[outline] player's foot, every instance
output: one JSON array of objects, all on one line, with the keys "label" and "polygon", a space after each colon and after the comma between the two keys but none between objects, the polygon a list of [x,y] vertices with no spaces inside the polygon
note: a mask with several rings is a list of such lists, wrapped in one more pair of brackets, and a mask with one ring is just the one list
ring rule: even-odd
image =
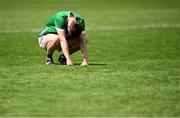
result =
[{"label": "player's foot", "polygon": [[54,63],[52,58],[46,58],[45,63],[48,65],[50,65]]},{"label": "player's foot", "polygon": [[66,65],[66,61],[67,61],[66,57],[64,55],[60,55],[58,59],[58,62],[64,65]]}]

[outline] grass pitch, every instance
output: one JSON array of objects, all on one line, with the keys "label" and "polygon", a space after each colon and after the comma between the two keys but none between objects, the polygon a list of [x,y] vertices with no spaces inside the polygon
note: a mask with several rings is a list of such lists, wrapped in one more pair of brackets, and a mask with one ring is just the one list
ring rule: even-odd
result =
[{"label": "grass pitch", "polygon": [[[57,0],[0,0],[0,96],[0,116],[93,116],[105,116],[109,117],[118,116],[180,116],[180,30],[180,2],[177,0],[118,0],[69,0],[65,1]],[[86,26],[88,37],[88,48],[90,65],[87,67],[80,67],[81,60],[80,51],[72,56],[76,66],[70,67],[62,65],[55,65],[49,66],[44,64],[44,51],[38,47],[37,37],[48,18],[59,10],[70,10],[75,11],[84,16],[86,20]],[[53,58],[56,60],[59,54],[56,52]]]}]

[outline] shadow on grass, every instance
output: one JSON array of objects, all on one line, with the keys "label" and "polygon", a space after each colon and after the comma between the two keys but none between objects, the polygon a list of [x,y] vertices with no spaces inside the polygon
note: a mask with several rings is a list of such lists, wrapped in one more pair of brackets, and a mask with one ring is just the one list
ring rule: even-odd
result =
[{"label": "shadow on grass", "polygon": [[103,63],[89,63],[90,66],[107,66],[107,64]]},{"label": "shadow on grass", "polygon": [[[89,63],[88,67],[89,66],[107,66],[107,64],[103,63]],[[74,66],[80,66],[82,64],[80,63],[74,63]],[[65,66],[65,65],[58,63],[54,63],[54,65],[58,65]]]}]

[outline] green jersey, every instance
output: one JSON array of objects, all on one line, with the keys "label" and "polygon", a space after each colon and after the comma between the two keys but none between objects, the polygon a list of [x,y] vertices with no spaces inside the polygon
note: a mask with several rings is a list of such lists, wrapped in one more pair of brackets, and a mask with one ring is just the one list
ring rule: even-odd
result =
[{"label": "green jersey", "polygon": [[[71,11],[62,11],[57,13],[49,19],[45,26],[45,29],[41,32],[39,36],[46,35],[51,33],[52,34],[57,34],[57,29],[59,29],[64,30],[66,34],[68,33],[67,28],[67,19],[70,12]],[[85,31],[85,23],[84,18],[76,13],[72,12],[74,14],[76,21],[79,21],[77,22],[81,23],[83,30],[81,31]]]}]

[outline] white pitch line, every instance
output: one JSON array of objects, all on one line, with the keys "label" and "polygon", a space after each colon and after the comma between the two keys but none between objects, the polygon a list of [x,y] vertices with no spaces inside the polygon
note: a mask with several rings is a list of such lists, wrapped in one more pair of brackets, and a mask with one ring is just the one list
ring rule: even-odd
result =
[{"label": "white pitch line", "polygon": [[43,29],[2,29],[1,28],[0,33],[29,33],[27,32],[35,33],[39,32]]},{"label": "white pitch line", "polygon": [[[113,31],[124,30],[130,30],[145,29],[157,29],[164,28],[162,29],[169,28],[180,28],[180,24],[153,24],[151,25],[142,25],[126,26],[121,26],[123,27],[119,26],[118,27],[116,26],[100,26],[92,28],[87,28],[87,31],[97,31],[95,30],[102,31],[111,31],[115,30]],[[0,33],[29,33],[27,32],[35,33],[40,32],[44,29],[0,29]]]},{"label": "white pitch line", "polygon": [[117,26],[112,27],[108,27],[104,26],[92,28],[93,29],[89,28],[89,30],[103,30],[105,31],[108,30],[106,31],[111,30],[130,30],[145,29],[153,29],[168,28],[180,28],[180,24],[176,24],[172,25],[173,24],[169,25],[171,24],[160,24],[162,25],[158,24],[153,24],[155,25],[143,25],[135,26],[137,25],[132,26],[128,26],[116,27]]}]

